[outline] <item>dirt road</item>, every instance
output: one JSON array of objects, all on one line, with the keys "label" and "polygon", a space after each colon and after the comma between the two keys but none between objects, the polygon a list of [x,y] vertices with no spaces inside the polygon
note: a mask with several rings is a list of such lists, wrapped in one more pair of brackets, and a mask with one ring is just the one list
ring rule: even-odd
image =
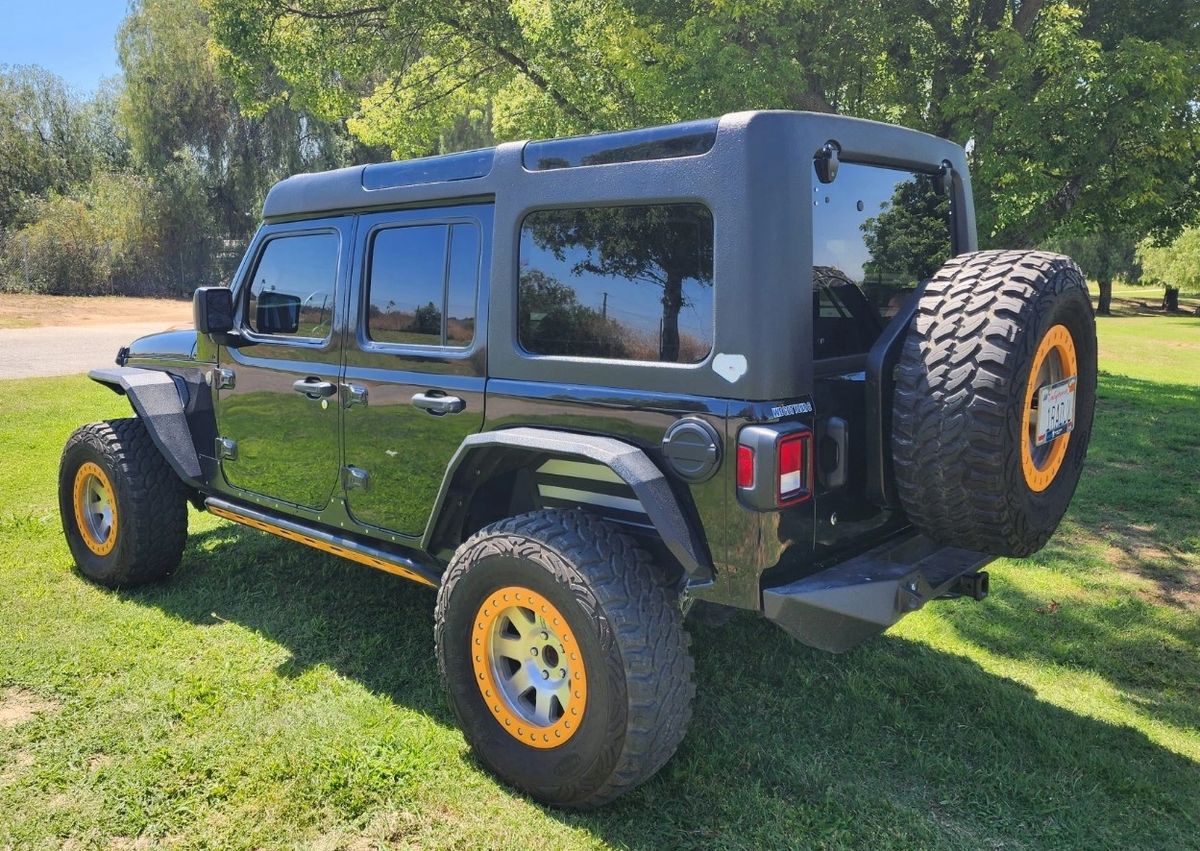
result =
[{"label": "dirt road", "polygon": [[190,304],[184,301],[111,297],[83,298],[0,294],[0,379],[61,375],[79,373],[96,367],[111,366],[118,348],[141,336],[190,322]]}]

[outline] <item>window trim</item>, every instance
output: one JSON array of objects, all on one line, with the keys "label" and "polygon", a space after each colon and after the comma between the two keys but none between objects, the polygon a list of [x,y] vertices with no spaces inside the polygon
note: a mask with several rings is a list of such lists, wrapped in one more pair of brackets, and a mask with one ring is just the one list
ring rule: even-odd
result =
[{"label": "window trim", "polygon": [[[355,336],[358,349],[364,353],[375,354],[428,356],[433,355],[446,359],[465,359],[474,354],[481,345],[480,322],[480,293],[485,271],[483,267],[485,240],[484,228],[480,219],[467,215],[455,215],[376,223],[363,234],[362,259],[359,270],[359,291],[356,309]],[[374,340],[369,336],[368,315],[374,242],[379,232],[404,228],[444,226],[447,230],[442,292],[442,342],[437,344],[391,342]],[[476,229],[478,249],[476,259],[474,293],[475,330],[471,342],[462,346],[445,344],[448,322],[447,307],[454,224],[470,224]]]},{"label": "window trim", "polygon": [[[525,211],[521,217],[516,230],[516,244],[514,252],[514,275],[512,279],[513,318],[512,339],[514,351],[521,360],[572,363],[605,364],[642,367],[692,370],[705,367],[717,353],[717,256],[719,248],[716,217],[710,205],[702,200],[691,198],[664,200],[637,200],[597,203],[559,204],[533,207]],[[709,320],[709,349],[701,360],[682,362],[536,353],[526,349],[520,337],[520,279],[522,258],[520,248],[528,218],[539,213],[579,210],[640,207],[652,206],[696,206],[706,210],[712,225],[713,262],[712,303]]]},{"label": "window trim", "polygon": [[[252,261],[246,274],[242,276],[240,290],[236,295],[239,316],[238,327],[249,341],[281,345],[290,345],[304,348],[321,349],[328,347],[334,336],[338,307],[344,247],[341,230],[335,226],[314,227],[265,233],[254,250]],[[334,272],[329,334],[322,338],[294,335],[272,334],[257,332],[249,323],[249,304],[254,278],[268,245],[279,239],[316,235],[331,234],[337,238],[336,264]]]}]

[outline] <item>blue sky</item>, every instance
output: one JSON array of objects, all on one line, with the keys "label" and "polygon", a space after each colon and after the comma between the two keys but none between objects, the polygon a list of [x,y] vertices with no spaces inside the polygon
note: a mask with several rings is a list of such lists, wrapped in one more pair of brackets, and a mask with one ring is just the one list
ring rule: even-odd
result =
[{"label": "blue sky", "polygon": [[0,65],[41,65],[64,79],[69,86],[84,95],[93,93],[102,79],[118,73],[115,40],[116,32],[127,11],[127,0],[43,0],[37,3],[26,0],[0,0]]}]

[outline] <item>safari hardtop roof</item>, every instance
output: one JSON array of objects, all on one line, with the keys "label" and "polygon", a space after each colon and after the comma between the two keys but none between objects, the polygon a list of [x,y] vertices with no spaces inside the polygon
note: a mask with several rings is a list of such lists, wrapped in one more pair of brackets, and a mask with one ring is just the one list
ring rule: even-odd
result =
[{"label": "safari hardtop roof", "polygon": [[656,127],[547,140],[509,142],[490,148],[415,159],[349,167],[331,171],[298,175],[281,180],[269,191],[262,213],[270,221],[312,217],[320,214],[391,207],[423,202],[494,197],[541,173],[571,169],[595,170],[630,164],[698,159],[743,145],[743,152],[754,151],[762,166],[769,166],[771,157],[808,158],[827,140],[836,140],[846,160],[864,159],[911,169],[934,168],[945,160],[965,176],[965,159],[962,149],[949,141],[914,130],[861,119],[796,111],[751,111]]}]

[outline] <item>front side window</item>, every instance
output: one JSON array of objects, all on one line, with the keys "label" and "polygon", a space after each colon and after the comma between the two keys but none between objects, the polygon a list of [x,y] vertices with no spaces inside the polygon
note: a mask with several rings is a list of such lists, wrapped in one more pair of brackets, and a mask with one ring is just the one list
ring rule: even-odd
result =
[{"label": "front side window", "polygon": [[311,339],[325,339],[330,333],[339,260],[339,236],[334,233],[315,233],[273,238],[265,245],[252,278],[248,298],[247,322],[254,332]]},{"label": "front side window", "polygon": [[862,354],[869,350],[887,323],[922,282],[928,280],[952,254],[950,198],[938,191],[935,176],[857,163],[842,163],[832,184],[822,184],[813,176],[813,301],[814,355],[823,358]]},{"label": "front side window", "polygon": [[706,207],[696,204],[648,205],[535,211],[522,224],[519,260],[519,343],[528,353],[659,362],[696,363],[708,356],[713,344],[713,219]]},{"label": "front side window", "polygon": [[468,347],[474,339],[476,297],[480,251],[479,229],[473,222],[393,227],[378,231],[372,240],[368,278],[366,328],[369,340],[384,343]]}]

